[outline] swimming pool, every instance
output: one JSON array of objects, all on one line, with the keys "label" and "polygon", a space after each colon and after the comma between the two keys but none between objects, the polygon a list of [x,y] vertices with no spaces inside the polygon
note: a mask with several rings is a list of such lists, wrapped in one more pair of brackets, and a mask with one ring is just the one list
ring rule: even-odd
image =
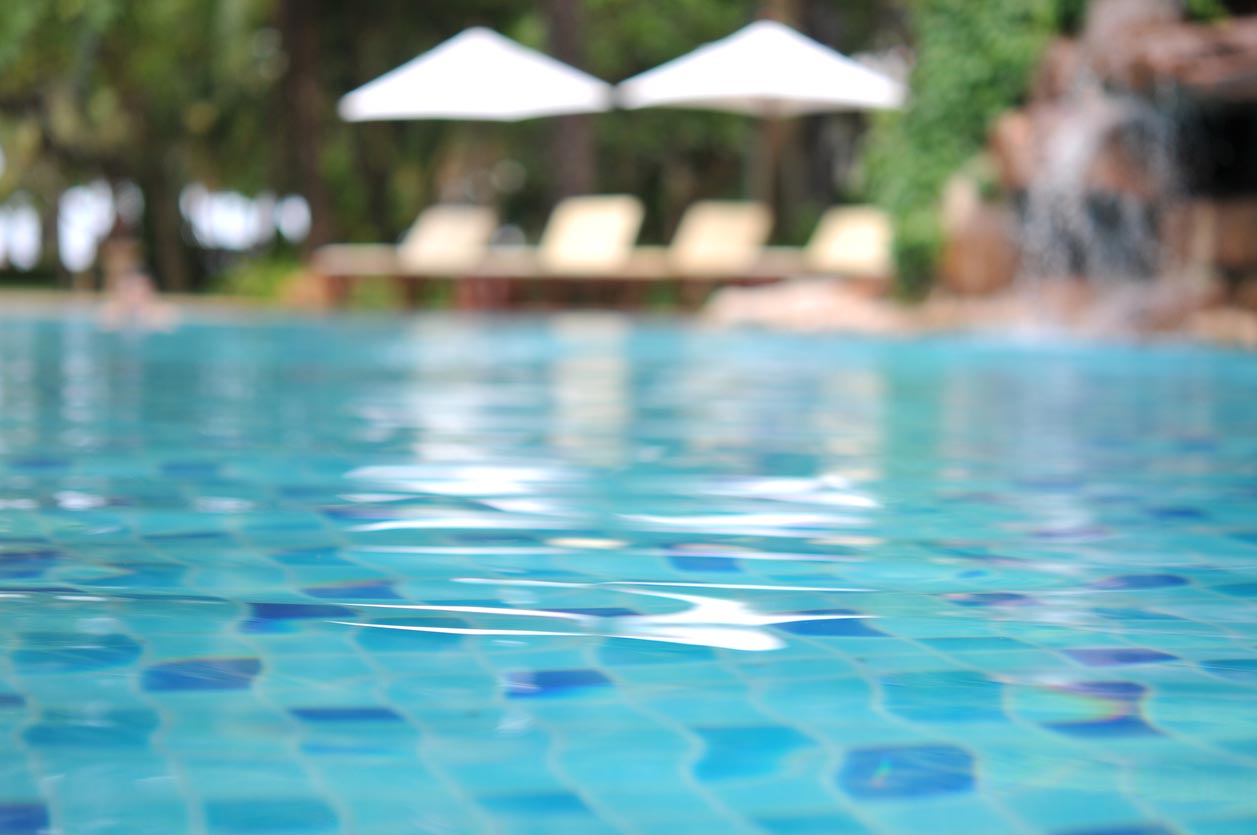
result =
[{"label": "swimming pool", "polygon": [[1238,835],[1257,832],[1257,359],[1203,349],[1024,346],[937,339],[904,344],[721,332],[615,318],[194,321],[170,335],[108,335],[73,317],[0,319],[0,834],[541,833],[1045,833],[1049,835]]}]

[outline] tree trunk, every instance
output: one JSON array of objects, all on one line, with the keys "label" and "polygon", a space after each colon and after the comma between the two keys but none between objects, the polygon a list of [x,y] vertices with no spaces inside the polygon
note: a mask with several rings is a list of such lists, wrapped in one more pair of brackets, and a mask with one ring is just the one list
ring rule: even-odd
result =
[{"label": "tree trunk", "polygon": [[186,292],[191,291],[192,275],[182,235],[182,221],[176,189],[164,172],[158,168],[144,174],[141,183],[144,199],[144,241],[157,286],[165,291]]},{"label": "tree trunk", "polygon": [[61,188],[57,187],[49,190],[39,203],[39,214],[41,243],[40,250],[40,263],[53,277],[58,287],[68,286],[69,272],[62,261],[59,234]]},{"label": "tree trunk", "polygon": [[288,60],[284,89],[287,108],[289,146],[298,190],[308,203],[311,215],[311,226],[302,250],[308,254],[313,248],[332,241],[334,236],[331,194],[321,169],[324,140],[325,99],[319,78],[320,58],[318,22],[320,15],[321,0],[279,0],[279,18],[281,37]]},{"label": "tree trunk", "polygon": [[[593,191],[595,183],[595,163],[593,125],[590,115],[561,116],[552,121],[550,143],[550,169],[553,173],[553,186],[555,199]],[[546,0],[544,8],[550,51],[558,59],[579,68],[584,68],[584,37],[583,0]]]},{"label": "tree trunk", "polygon": [[786,23],[792,23],[794,16],[793,0],[762,0],[760,7],[760,18],[774,20]]}]

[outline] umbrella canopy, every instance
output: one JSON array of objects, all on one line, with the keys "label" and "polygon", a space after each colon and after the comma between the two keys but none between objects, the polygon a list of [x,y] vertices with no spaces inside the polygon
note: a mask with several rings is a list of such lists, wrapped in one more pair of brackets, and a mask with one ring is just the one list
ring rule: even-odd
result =
[{"label": "umbrella canopy", "polygon": [[431,119],[513,121],[548,116],[604,111],[610,107],[611,86],[586,73],[480,26],[471,28],[344,96],[338,105],[341,118],[352,121]]},{"label": "umbrella canopy", "polygon": [[672,107],[722,110],[776,118],[831,111],[898,108],[904,99],[901,85],[778,22],[765,20],[752,24],[731,35],[622,82],[617,89],[622,105],[629,108]]}]

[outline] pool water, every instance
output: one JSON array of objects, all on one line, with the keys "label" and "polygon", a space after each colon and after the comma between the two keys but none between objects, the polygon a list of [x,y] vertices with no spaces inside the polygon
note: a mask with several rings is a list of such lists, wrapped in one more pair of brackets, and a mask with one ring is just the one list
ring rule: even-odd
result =
[{"label": "pool water", "polygon": [[1185,347],[1121,348],[925,340],[911,344],[741,333],[605,317],[192,321],[173,334],[110,335],[73,316],[0,318],[0,835],[582,833],[1252,835],[1257,819],[1257,357]]}]

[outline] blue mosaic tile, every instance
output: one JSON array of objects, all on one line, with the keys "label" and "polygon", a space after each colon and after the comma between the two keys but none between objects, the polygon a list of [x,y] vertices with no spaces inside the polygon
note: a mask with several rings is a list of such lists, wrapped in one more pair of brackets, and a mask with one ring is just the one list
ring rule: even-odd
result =
[{"label": "blue mosaic tile", "polygon": [[294,716],[307,722],[316,723],[365,722],[399,722],[404,721],[402,716],[391,708],[363,706],[365,707],[319,707],[291,708],[289,712]]},{"label": "blue mosaic tile", "polygon": [[143,651],[141,645],[131,637],[121,634],[86,634],[74,632],[37,632],[21,634],[22,645],[10,655],[14,666],[20,672],[31,674],[46,673],[72,673],[121,667],[134,663]]},{"label": "blue mosaic tile", "polygon": [[256,658],[196,658],[158,664],[143,670],[142,687],[149,692],[214,690],[240,690],[249,688],[254,678],[262,669],[262,663]]},{"label": "blue mosaic tile", "polygon": [[70,459],[50,456],[25,456],[7,458],[7,466],[12,469],[22,471],[51,471],[67,469],[71,464]]},{"label": "blue mosaic tile", "polygon": [[171,461],[164,463],[161,467],[163,474],[178,479],[188,479],[207,480],[217,477],[221,469],[220,461]]},{"label": "blue mosaic tile", "polygon": [[944,652],[958,652],[1013,651],[1034,649],[1033,645],[1015,639],[1002,637],[979,636],[977,637],[926,638],[921,639],[921,643]]},{"label": "blue mosaic tile", "polygon": [[729,557],[688,555],[673,554],[668,557],[669,563],[679,571],[688,572],[710,572],[717,573],[740,572],[741,568],[737,559]]},{"label": "blue mosaic tile", "polygon": [[362,582],[350,582],[333,585],[306,587],[302,591],[312,597],[337,600],[398,600],[402,598],[392,587],[393,581],[387,580],[373,580]]},{"label": "blue mosaic tile", "polygon": [[[885,633],[868,625],[868,620],[861,618],[841,618],[837,619],[809,620],[782,623],[777,628],[789,633],[800,635],[836,637],[888,637]],[[846,609],[815,609],[790,613],[802,616],[825,615],[856,615],[861,613]]]},{"label": "blue mosaic tile", "polygon": [[839,782],[844,791],[859,800],[891,800],[972,791],[975,785],[973,756],[963,749],[946,745],[864,747],[849,752],[839,776]]},{"label": "blue mosaic tile", "polygon": [[1223,594],[1238,597],[1257,598],[1257,582],[1251,583],[1240,583],[1232,584],[1216,587],[1215,590]]},{"label": "blue mosaic tile", "polygon": [[340,619],[356,616],[356,611],[349,607],[330,604],[275,603],[254,603],[250,605],[252,618],[256,620],[330,619]]},{"label": "blue mosaic tile", "polygon": [[870,831],[852,818],[831,814],[822,815],[787,817],[759,817],[754,820],[758,826],[772,835],[863,835]]},{"label": "blue mosaic tile", "polygon": [[371,621],[372,625],[406,627],[402,629],[359,627],[353,640],[364,649],[372,652],[403,653],[439,651],[454,649],[462,645],[462,635],[440,632],[411,631],[415,628],[420,629],[432,628],[437,630],[470,628],[470,624],[462,619],[449,617],[400,617],[396,618],[376,618]]},{"label": "blue mosaic tile", "polygon": [[1205,519],[1209,516],[1203,509],[1185,506],[1150,507],[1147,511],[1148,515],[1158,519],[1179,520],[1194,520]]},{"label": "blue mosaic tile", "polygon": [[177,531],[171,532],[147,534],[143,539],[158,544],[185,543],[194,543],[200,545],[228,545],[232,541],[230,535],[220,531]]},{"label": "blue mosaic tile", "polygon": [[1000,721],[1005,719],[1001,704],[1002,685],[981,674],[958,671],[940,671],[936,672],[906,673],[881,677],[886,709],[907,719],[922,722],[962,723],[980,721]]},{"label": "blue mosaic tile", "polygon": [[342,558],[338,550],[334,548],[306,548],[280,551],[275,552],[270,555],[275,562],[290,566],[340,566],[353,565],[349,561]]},{"label": "blue mosaic tile", "polygon": [[1145,825],[1136,824],[1126,826],[1074,829],[1058,832],[1053,835],[1177,835],[1174,830],[1158,825]]},{"label": "blue mosaic tile", "polygon": [[636,610],[624,607],[607,606],[609,607],[593,607],[559,608],[552,609],[552,611],[602,618],[622,617],[642,614]]},{"label": "blue mosaic tile", "polygon": [[161,722],[155,711],[144,709],[115,709],[101,712],[59,710],[46,712],[23,732],[23,740],[33,747],[42,749],[64,747],[85,748],[112,751],[146,747],[150,735]]},{"label": "blue mosaic tile", "polygon": [[213,800],[205,802],[205,818],[210,835],[320,835],[341,832],[337,814],[323,801],[312,798],[267,798],[244,800]]},{"label": "blue mosaic tile", "polygon": [[1145,648],[1119,648],[1083,648],[1062,650],[1063,653],[1081,664],[1091,667],[1101,667],[1156,663],[1176,660],[1176,656],[1161,651]]},{"label": "blue mosaic tile", "polygon": [[1159,732],[1138,715],[1117,715],[1099,719],[1044,723],[1044,727],[1065,735],[1083,738],[1104,739],[1123,737],[1155,735]]},{"label": "blue mosaic tile", "polygon": [[588,806],[576,795],[569,792],[549,792],[534,794],[494,795],[480,796],[480,802],[489,809],[504,812],[542,817],[558,816],[589,813]]},{"label": "blue mosaic tile", "polygon": [[0,550],[0,579],[7,580],[36,578],[41,576],[58,561],[59,554],[56,550],[46,549],[22,550],[6,550]]},{"label": "blue mosaic tile", "polygon": [[692,728],[704,741],[707,750],[695,766],[694,773],[700,780],[711,781],[750,777],[774,773],[781,768],[781,760],[793,752],[810,745],[810,740],[793,728],[769,725],[742,727],[696,727]]},{"label": "blue mosaic tile", "polygon": [[662,664],[667,665],[697,663],[713,660],[716,656],[712,647],[649,642],[624,639],[612,639],[606,641],[600,649],[598,655],[601,662],[609,667]]},{"label": "blue mosaic tile", "polygon": [[47,807],[40,802],[18,803],[0,802],[0,835],[44,835],[48,832],[49,818]]},{"label": "blue mosaic tile", "polygon": [[1180,621],[1184,619],[1168,614],[1144,609],[1144,610],[1125,608],[1109,608],[1105,607],[1094,609],[1095,614],[1110,620],[1122,622],[1155,621]]},{"label": "blue mosaic tile", "polygon": [[1114,590],[1139,590],[1165,588],[1186,585],[1189,580],[1180,576],[1169,574],[1140,574],[1136,575],[1117,575],[1105,578],[1088,584],[1090,588]]},{"label": "blue mosaic tile", "polygon": [[[1198,348],[991,344],[943,337],[917,343],[695,329],[667,321],[423,316],[366,320],[264,316],[246,325],[189,314],[179,331],[133,338],[101,332],[80,316],[55,319],[0,313],[0,667],[0,832],[111,835],[319,835],[692,833],[910,835],[933,831],[1035,835],[1251,835],[1257,814],[1252,708],[1257,640],[1252,358]],[[614,364],[616,374],[573,374],[575,357]],[[469,612],[372,608],[371,602],[470,608]]]},{"label": "blue mosaic tile", "polygon": [[1200,662],[1200,666],[1209,672],[1222,677],[1239,681],[1257,683],[1257,658],[1242,658],[1238,659],[1228,659],[1208,660]]},{"label": "blue mosaic tile", "polygon": [[503,679],[507,697],[514,699],[545,698],[580,693],[591,689],[610,686],[611,682],[603,673],[592,669],[572,669],[568,670],[545,670],[508,672]]},{"label": "blue mosaic tile", "polygon": [[946,598],[957,605],[986,607],[1007,606],[1036,605],[1038,601],[1031,596],[1019,593],[1007,592],[983,592],[979,593],[961,593],[944,595]]}]

